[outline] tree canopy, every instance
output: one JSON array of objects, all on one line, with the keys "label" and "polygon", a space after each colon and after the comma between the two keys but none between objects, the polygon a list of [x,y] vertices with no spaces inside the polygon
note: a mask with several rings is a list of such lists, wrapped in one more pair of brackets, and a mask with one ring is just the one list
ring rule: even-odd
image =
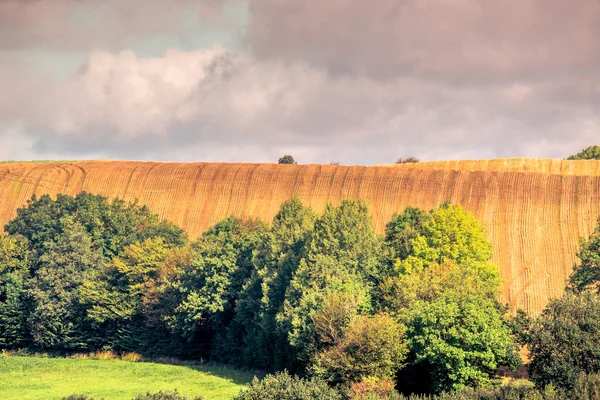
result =
[{"label": "tree canopy", "polygon": [[600,160],[600,146],[594,145],[584,149],[580,152],[574,155],[569,156],[566,160]]},{"label": "tree canopy", "polygon": [[280,157],[278,161],[278,164],[297,164],[297,163],[291,155],[285,155],[281,157]]}]

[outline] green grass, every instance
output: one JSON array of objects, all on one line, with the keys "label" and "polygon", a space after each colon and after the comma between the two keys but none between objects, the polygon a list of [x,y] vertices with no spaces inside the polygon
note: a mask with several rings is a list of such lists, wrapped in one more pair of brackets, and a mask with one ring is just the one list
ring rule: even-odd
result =
[{"label": "green grass", "polygon": [[205,400],[229,400],[251,381],[255,374],[214,366],[174,365],[145,362],[131,362],[119,360],[107,360],[56,358],[46,358],[0,355],[0,398],[7,400],[59,399],[74,393],[83,394],[108,400],[117,399],[131,399],[140,393],[177,389],[181,394],[192,397],[203,396]]}]

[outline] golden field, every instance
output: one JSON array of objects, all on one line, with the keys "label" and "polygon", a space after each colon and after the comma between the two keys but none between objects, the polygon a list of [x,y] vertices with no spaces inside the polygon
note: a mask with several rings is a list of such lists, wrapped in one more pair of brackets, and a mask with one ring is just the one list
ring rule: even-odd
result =
[{"label": "golden field", "polygon": [[520,307],[534,313],[539,312],[549,299],[560,294],[575,261],[579,237],[588,236],[592,231],[600,214],[600,161],[582,161],[504,159],[477,161],[453,161],[365,167],[357,166],[197,163],[175,163],[103,161],[40,163],[0,163],[0,221],[1,227],[16,215],[16,210],[35,194],[77,193],[83,191],[131,200],[137,199],[162,217],[183,227],[193,239],[215,223],[230,215],[258,217],[268,222],[277,212],[281,203],[295,195],[320,212],[328,202],[338,203],[341,199],[362,199],[371,206],[376,229],[381,232],[393,214],[410,205],[430,209],[446,201],[459,204],[472,211],[487,228],[488,236],[494,247],[494,260],[499,266],[504,281],[503,298],[514,309]]}]

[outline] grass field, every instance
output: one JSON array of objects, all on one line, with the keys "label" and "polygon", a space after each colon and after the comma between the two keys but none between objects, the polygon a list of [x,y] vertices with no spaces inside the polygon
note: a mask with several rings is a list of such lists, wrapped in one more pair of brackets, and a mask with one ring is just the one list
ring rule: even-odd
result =
[{"label": "grass field", "polygon": [[117,399],[130,399],[141,393],[177,389],[180,393],[191,397],[202,396],[206,400],[229,400],[255,376],[248,372],[242,372],[222,367],[174,365],[116,360],[73,359],[69,358],[46,358],[0,355],[0,398],[7,400],[60,399],[73,393],[84,394],[108,400]]}]

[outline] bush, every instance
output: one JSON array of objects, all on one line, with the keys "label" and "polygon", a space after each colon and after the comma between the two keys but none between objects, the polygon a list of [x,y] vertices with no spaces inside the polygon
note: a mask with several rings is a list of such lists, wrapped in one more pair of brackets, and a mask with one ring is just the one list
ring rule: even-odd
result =
[{"label": "bush", "polygon": [[396,162],[396,164],[415,163],[421,162],[419,158],[410,156],[410,157],[403,158],[399,158]]},{"label": "bush", "polygon": [[395,385],[393,381],[384,380],[374,377],[368,377],[359,382],[352,383],[350,388],[349,399],[354,400],[388,399],[392,396],[398,396],[398,395],[394,388]]},{"label": "bush", "polygon": [[600,306],[600,299],[596,294],[585,291],[580,294],[566,293],[562,298],[551,301],[542,313],[534,322],[530,331],[529,338],[530,356],[531,360],[529,371],[532,381],[541,387],[551,383],[570,390],[578,380],[582,372],[590,374],[600,372]]},{"label": "bush", "polygon": [[335,390],[331,388],[323,381],[315,379],[308,380],[292,376],[286,371],[272,375],[268,375],[262,380],[254,379],[250,387],[237,395],[233,400],[341,400],[341,395]]},{"label": "bush", "polygon": [[574,400],[593,400],[600,399],[600,374],[587,374],[583,373],[579,375],[579,376],[572,390],[570,398]]},{"label": "bush", "polygon": [[[156,393],[152,393],[148,392],[145,394],[141,394],[134,398],[134,400],[191,400],[187,397],[179,394],[177,390],[172,391],[161,391]],[[202,400],[202,397],[195,397],[194,400]]]},{"label": "bush", "polygon": [[387,380],[393,379],[399,369],[403,367],[408,351],[405,339],[406,328],[384,313],[373,316],[358,316],[343,333],[343,337],[339,339],[330,347],[320,352],[314,361],[311,370],[315,375],[335,384],[346,384],[360,381],[366,377],[370,377]]}]

